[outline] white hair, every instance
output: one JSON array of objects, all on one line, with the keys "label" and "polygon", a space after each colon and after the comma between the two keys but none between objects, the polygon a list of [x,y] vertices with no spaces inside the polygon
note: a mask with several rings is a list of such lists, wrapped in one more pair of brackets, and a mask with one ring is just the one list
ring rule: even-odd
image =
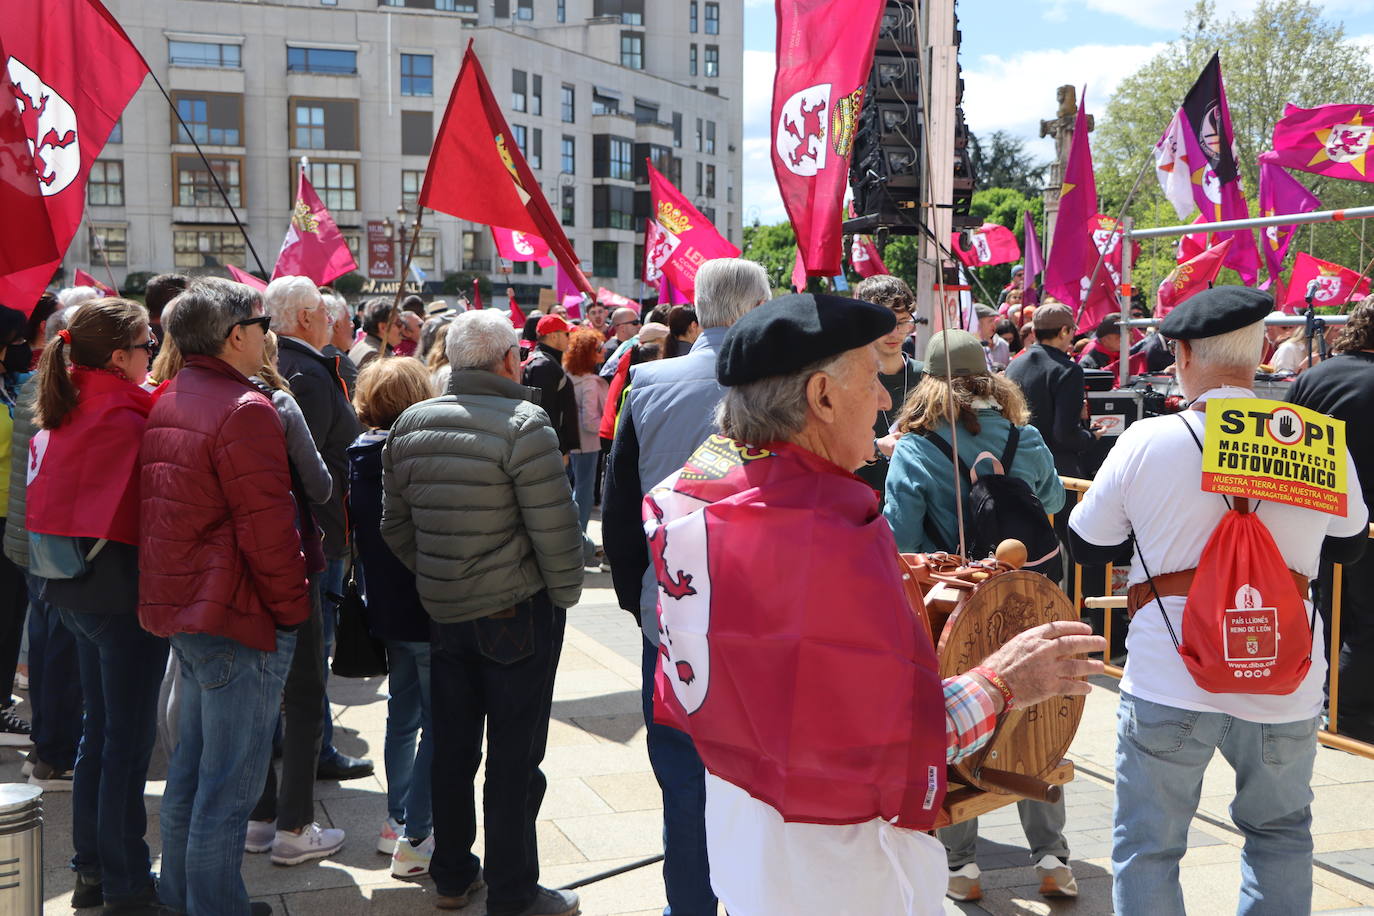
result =
[{"label": "white hair", "polygon": [[449,362],[455,371],[466,369],[492,370],[503,360],[507,352],[519,346],[519,338],[510,321],[503,312],[494,309],[469,311],[458,315],[449,327],[445,344]]},{"label": "white hair", "polygon": [[823,372],[833,377],[846,377],[854,369],[853,365],[846,365],[844,359],[851,351],[845,351],[784,375],[776,375],[728,388],[715,413],[716,424],[725,436],[753,445],[790,440],[805,428],[809,408],[806,391],[809,381],[815,374]]},{"label": "white hair", "polygon": [[273,280],[262,294],[265,311],[271,318],[276,330],[280,333],[293,331],[299,327],[299,314],[318,305],[323,298],[314,282],[304,276],[284,276]]},{"label": "white hair", "polygon": [[86,286],[76,286],[60,290],[57,295],[58,301],[63,308],[69,308],[79,306],[90,300],[102,298],[106,295],[94,287]]},{"label": "white hair", "polygon": [[771,289],[767,273],[761,265],[744,259],[732,258],[720,258],[708,261],[702,265],[695,277],[695,308],[702,328],[728,327],[753,308],[771,298]]},{"label": "white hair", "polygon": [[347,303],[342,295],[335,293],[322,295],[332,322],[336,324],[340,322],[351,323],[351,317]]},{"label": "white hair", "polygon": [[1229,369],[1252,372],[1258,367],[1263,351],[1265,326],[1262,320],[1245,327],[1216,336],[1196,339],[1188,341],[1193,358],[1201,364],[1210,368]]}]

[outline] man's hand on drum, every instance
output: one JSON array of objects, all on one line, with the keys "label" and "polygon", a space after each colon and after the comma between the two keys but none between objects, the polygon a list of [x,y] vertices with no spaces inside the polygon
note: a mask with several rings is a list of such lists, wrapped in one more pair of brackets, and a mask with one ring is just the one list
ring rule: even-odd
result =
[{"label": "man's hand on drum", "polygon": [[[1103,661],[1081,657],[1089,653],[1104,653],[1107,645],[1104,637],[1093,635],[1089,624],[1077,621],[1056,621],[1028,629],[1014,637],[990,655],[982,664],[998,674],[1013,694],[1015,707],[1024,708],[1055,696],[1088,694],[1091,686],[1081,678],[1103,672]],[[1000,701],[1001,693],[994,688],[990,693]]]}]

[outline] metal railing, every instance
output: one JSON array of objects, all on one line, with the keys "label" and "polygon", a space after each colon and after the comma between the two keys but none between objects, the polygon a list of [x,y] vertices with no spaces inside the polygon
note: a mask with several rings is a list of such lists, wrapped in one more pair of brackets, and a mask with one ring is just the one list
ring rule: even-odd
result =
[{"label": "metal railing", "polygon": [[[1318,731],[1318,740],[1325,746],[1374,759],[1374,744],[1340,734],[1339,727],[1340,664],[1343,572],[1343,566],[1335,563],[1332,576],[1330,625],[1328,634],[1328,658],[1327,727]],[[1113,664],[1111,655],[1113,612],[1126,608],[1127,600],[1125,595],[1083,596],[1083,566],[1075,561],[1072,573],[1073,595],[1080,596],[1079,607],[1103,610],[1102,634],[1108,645],[1104,660],[1105,673],[1118,679],[1124,674],[1123,668]],[[1060,477],[1064,487],[1074,494],[1073,505],[1066,505],[1062,511],[1069,513],[1091,486],[1091,481],[1077,478]],[[1104,582],[1111,588],[1113,565],[1107,564]],[[1374,539],[1374,524],[1369,527],[1369,536]]]}]

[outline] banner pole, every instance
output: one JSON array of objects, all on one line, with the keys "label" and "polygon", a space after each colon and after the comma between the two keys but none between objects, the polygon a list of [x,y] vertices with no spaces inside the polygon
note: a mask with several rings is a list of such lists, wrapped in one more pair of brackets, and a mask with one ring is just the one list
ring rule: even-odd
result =
[{"label": "banner pole", "polygon": [[414,230],[400,271],[397,289],[388,320],[388,324],[396,319],[400,310],[400,305],[404,291],[404,285],[417,244],[422,223],[423,209],[417,198],[417,209]]},{"label": "banner pole", "polygon": [[110,285],[117,295],[121,292],[114,278],[105,247],[103,242],[98,234],[93,233],[92,237],[96,248],[100,252]]}]

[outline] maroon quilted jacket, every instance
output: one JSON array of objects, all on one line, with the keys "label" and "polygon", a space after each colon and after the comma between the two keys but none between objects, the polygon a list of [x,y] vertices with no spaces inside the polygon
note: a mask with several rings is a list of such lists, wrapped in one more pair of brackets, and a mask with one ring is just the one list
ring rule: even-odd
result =
[{"label": "maroon quilted jacket", "polygon": [[306,567],[297,530],[283,429],[274,406],[241,373],[219,359],[193,355],[160,395],[150,414],[141,449],[140,622],[153,634],[206,633],[228,637],[254,649],[274,651],[276,627],[300,625],[310,614]]}]

